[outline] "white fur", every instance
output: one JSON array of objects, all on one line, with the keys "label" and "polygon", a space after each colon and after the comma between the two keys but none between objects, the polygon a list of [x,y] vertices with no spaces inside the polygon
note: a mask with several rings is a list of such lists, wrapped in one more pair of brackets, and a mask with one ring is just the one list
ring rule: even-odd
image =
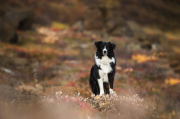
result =
[{"label": "white fur", "polygon": [[99,68],[100,66],[100,59],[98,59],[98,56],[97,58],[96,53],[94,59],[95,59],[95,63]]},{"label": "white fur", "polygon": [[[115,65],[115,59],[113,56],[111,60],[107,55],[106,57],[106,55],[101,58],[103,59],[99,59],[95,54],[95,64],[101,68],[102,69],[99,69],[100,80],[99,78],[98,81],[98,82],[100,90],[100,96],[104,95],[103,81],[104,82],[110,83],[109,82],[108,77],[108,73],[109,73],[113,70],[110,64],[112,61]],[[109,91],[112,92],[113,92],[113,90],[109,88]]]},{"label": "white fur", "polygon": [[99,70],[100,79],[98,79],[98,82],[100,90],[100,96],[104,95],[104,89],[103,85],[105,74],[103,71],[104,70]]},{"label": "white fur", "polygon": [[[103,54],[103,55],[107,55],[107,52],[106,45],[103,50]],[[105,54],[104,52],[105,50],[106,52]]]},{"label": "white fur", "polygon": [[108,73],[112,71],[112,69],[110,65],[110,64],[112,61],[115,65],[115,61],[116,62],[114,57],[113,56],[111,60],[107,55],[106,57],[106,55],[101,58],[103,59],[99,59],[95,54],[94,60],[95,58],[95,64],[103,70],[104,70],[105,73]]},{"label": "white fur", "polygon": [[112,59],[109,59],[108,56],[103,56],[101,60],[100,61],[100,67],[104,72],[105,73],[110,73],[112,70],[112,68],[110,64],[112,61]]},{"label": "white fur", "polygon": [[116,62],[114,57],[112,57],[112,61],[115,65],[115,61]]},{"label": "white fur", "polygon": [[110,94],[114,93],[113,88],[112,90],[109,86],[109,90]]}]

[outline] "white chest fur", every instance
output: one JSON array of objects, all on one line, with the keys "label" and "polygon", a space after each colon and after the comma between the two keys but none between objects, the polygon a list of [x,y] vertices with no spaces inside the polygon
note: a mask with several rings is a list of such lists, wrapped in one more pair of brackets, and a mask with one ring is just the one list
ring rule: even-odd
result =
[{"label": "white chest fur", "polygon": [[112,66],[111,68],[110,64],[112,60],[113,59],[108,58],[107,56],[103,56],[101,60],[100,58],[100,68],[105,72],[103,73],[108,73],[112,71]]},{"label": "white chest fur", "polygon": [[103,71],[104,73],[108,73],[112,71],[112,68],[110,64],[111,62],[115,64],[115,59],[113,56],[111,59],[107,56],[103,56],[100,60],[95,54],[95,64],[100,67]]}]

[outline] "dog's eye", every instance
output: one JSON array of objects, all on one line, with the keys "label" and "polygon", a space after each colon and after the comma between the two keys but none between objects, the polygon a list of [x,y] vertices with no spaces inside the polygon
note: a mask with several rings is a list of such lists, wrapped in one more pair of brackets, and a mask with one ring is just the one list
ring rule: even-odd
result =
[{"label": "dog's eye", "polygon": [[108,48],[108,46],[105,47]]}]

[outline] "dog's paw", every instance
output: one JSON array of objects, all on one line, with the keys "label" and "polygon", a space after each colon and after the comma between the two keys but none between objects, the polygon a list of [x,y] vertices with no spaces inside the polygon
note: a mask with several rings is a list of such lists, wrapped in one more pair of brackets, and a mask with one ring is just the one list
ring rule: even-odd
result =
[{"label": "dog's paw", "polygon": [[113,89],[110,88],[109,90],[110,94],[113,94],[114,93]]},{"label": "dog's paw", "polygon": [[103,93],[98,96],[102,97],[104,96],[104,93]]}]

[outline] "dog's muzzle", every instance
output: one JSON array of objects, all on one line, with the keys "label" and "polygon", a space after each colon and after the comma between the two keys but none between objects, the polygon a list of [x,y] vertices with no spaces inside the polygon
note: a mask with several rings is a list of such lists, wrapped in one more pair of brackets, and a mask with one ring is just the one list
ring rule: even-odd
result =
[{"label": "dog's muzzle", "polygon": [[107,55],[107,52],[106,45],[103,50],[103,55]]},{"label": "dog's muzzle", "polygon": [[107,50],[103,50],[103,55],[107,55]]}]

